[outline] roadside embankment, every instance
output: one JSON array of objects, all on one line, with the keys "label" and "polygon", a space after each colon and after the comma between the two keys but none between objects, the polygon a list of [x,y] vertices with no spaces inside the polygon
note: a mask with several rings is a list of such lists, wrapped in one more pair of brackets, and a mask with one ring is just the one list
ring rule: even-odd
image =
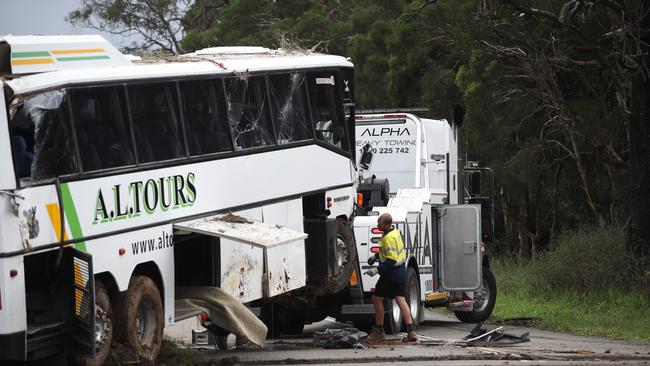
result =
[{"label": "roadside embankment", "polygon": [[496,320],[517,319],[538,327],[558,331],[628,340],[650,340],[650,296],[648,292],[649,272],[633,266],[634,260],[626,252],[624,231],[614,228],[586,228],[561,235],[551,243],[549,250],[524,263],[511,258],[497,258],[493,260],[492,269],[497,279],[498,289],[497,303],[493,314]]}]

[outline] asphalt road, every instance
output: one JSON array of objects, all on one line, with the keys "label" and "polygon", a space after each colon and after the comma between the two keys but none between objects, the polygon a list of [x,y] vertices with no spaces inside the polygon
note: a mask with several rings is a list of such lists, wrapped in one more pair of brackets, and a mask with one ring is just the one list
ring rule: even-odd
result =
[{"label": "asphalt road", "polygon": [[[490,329],[503,325],[505,332],[518,335],[528,332],[530,342],[508,346],[468,347],[454,345],[454,341],[459,340],[468,335],[474,325],[461,323],[451,313],[427,311],[425,320],[418,329],[422,342],[418,345],[405,345],[398,341],[389,342],[367,346],[363,349],[339,349],[335,350],[312,347],[312,333],[330,328],[343,328],[351,325],[336,322],[330,319],[306,326],[302,335],[267,341],[263,349],[234,349],[234,337],[230,336],[229,341],[232,349],[227,351],[215,350],[211,347],[199,347],[213,359],[232,359],[236,357],[241,364],[262,365],[297,364],[307,364],[314,365],[388,363],[416,365],[513,365],[593,365],[597,364],[634,365],[650,365],[650,342],[616,341],[602,338],[577,336],[525,327],[500,324],[486,324],[483,328]],[[190,343],[191,328],[196,326],[196,321],[189,320],[184,324],[176,325],[165,332],[168,337]]]}]

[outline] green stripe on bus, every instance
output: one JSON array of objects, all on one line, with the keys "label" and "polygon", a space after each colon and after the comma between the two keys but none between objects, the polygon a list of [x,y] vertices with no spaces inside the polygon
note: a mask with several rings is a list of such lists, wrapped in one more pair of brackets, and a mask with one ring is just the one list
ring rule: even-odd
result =
[{"label": "green stripe on bus", "polygon": [[37,57],[46,57],[50,56],[49,52],[45,51],[35,51],[31,52],[12,52],[11,54],[11,58],[18,58]]},{"label": "green stripe on bus", "polygon": [[[76,209],[67,183],[63,183],[61,186],[61,191],[65,214],[67,218],[68,223],[70,227],[71,233],[73,239],[82,238],[83,236]],[[81,251],[86,252],[86,245],[84,241],[81,241],[75,244],[75,248]]]},{"label": "green stripe on bus", "polygon": [[110,59],[110,57],[106,55],[103,55],[99,56],[89,56],[69,57],[57,57],[56,60],[61,62],[72,61],[96,60],[109,59]]}]

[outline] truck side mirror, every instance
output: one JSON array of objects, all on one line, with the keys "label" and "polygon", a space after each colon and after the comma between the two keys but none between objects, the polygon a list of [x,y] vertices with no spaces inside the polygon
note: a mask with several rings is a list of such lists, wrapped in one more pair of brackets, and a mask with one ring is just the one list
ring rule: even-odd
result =
[{"label": "truck side mirror", "polygon": [[373,156],[372,149],[370,145],[371,144],[367,144],[363,146],[362,150],[362,154],[359,163],[360,167],[365,170],[368,170],[372,161]]},{"label": "truck side mirror", "polygon": [[462,126],[464,118],[465,110],[463,106],[458,104],[455,104],[453,108],[453,123],[459,126]]},{"label": "truck side mirror", "polygon": [[470,194],[475,197],[481,195],[481,173],[479,172],[473,172],[471,173],[470,174],[470,190],[471,188]]}]

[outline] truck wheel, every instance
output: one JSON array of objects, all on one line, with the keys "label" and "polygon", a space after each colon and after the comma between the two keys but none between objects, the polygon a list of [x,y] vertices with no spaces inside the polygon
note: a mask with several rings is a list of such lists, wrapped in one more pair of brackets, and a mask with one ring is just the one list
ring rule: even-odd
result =
[{"label": "truck wheel", "polygon": [[341,219],[337,219],[337,230],[336,257],[337,265],[339,269],[339,273],[330,279],[327,292],[331,294],[339,292],[347,286],[351,275],[356,266],[355,264],[357,260],[356,244],[354,240],[354,235],[349,223]]},{"label": "truck wheel", "polygon": [[492,313],[496,302],[497,290],[496,281],[492,273],[487,267],[483,266],[482,269],[482,275],[483,279],[482,284],[482,288],[474,293],[475,304],[474,305],[474,310],[467,312],[463,312],[459,311],[455,312],[456,317],[463,322],[468,323],[475,323],[482,322],[488,319]]},{"label": "truck wheel", "polygon": [[419,277],[416,272],[414,268],[410,267],[409,266],[407,275],[408,281],[407,280],[408,291],[406,301],[409,306],[414,325],[420,324],[424,315],[424,308],[421,300],[420,287]]},{"label": "truck wheel", "polygon": [[95,308],[96,312],[95,319],[95,332],[96,352],[94,357],[84,356],[75,357],[71,360],[73,364],[91,366],[98,366],[103,365],[110,351],[113,338],[113,315],[110,298],[107,290],[101,281],[95,279]]},{"label": "truck wheel", "polygon": [[145,276],[132,276],[127,291],[120,294],[116,303],[115,319],[118,326],[115,334],[118,340],[133,347],[138,354],[146,360],[152,362],[156,360],[162,344],[164,324],[164,312],[160,293],[153,280]]},{"label": "truck wheel", "polygon": [[384,304],[386,312],[384,319],[384,329],[387,334],[396,334],[400,332],[402,325],[403,318],[400,310],[397,304],[394,299],[386,299],[384,300]]}]

